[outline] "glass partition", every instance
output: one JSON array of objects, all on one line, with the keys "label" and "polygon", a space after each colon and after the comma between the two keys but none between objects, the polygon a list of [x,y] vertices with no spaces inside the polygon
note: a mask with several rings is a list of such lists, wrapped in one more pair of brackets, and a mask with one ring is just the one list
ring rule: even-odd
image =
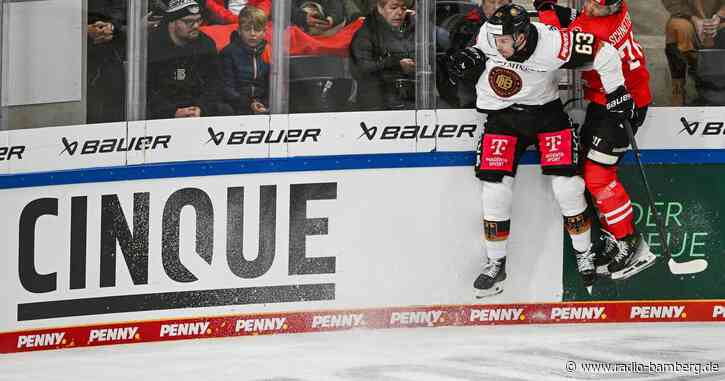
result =
[{"label": "glass partition", "polygon": [[[146,0],[138,1],[76,0],[2,1],[2,129],[17,129],[189,117],[447,108],[472,108],[475,104],[474,79],[450,86],[441,63],[445,56],[474,43],[480,27],[490,13],[508,0],[347,0],[292,1],[250,0],[245,4],[216,0]],[[628,1],[637,43],[647,58],[654,106],[725,106],[725,0],[655,0],[651,1]],[[578,75],[564,75],[563,84],[576,86]],[[559,1],[580,10],[585,0]],[[533,1],[513,0],[532,10]],[[30,17],[39,28],[26,28]]]}]

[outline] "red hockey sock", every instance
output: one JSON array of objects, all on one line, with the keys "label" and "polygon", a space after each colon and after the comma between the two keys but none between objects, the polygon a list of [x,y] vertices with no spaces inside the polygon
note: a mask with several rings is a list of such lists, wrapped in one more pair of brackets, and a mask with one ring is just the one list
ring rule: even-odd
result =
[{"label": "red hockey sock", "polygon": [[615,238],[620,239],[626,236],[634,233],[633,210],[630,199],[623,186],[617,176],[617,170],[616,166],[604,166],[587,159],[584,168],[584,177],[587,188],[594,198],[596,207],[599,212],[603,227],[613,234]]}]

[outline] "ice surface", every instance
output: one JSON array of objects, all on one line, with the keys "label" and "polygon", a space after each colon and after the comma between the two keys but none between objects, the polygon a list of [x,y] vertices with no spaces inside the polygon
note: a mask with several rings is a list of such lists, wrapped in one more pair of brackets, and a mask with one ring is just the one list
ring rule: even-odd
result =
[{"label": "ice surface", "polygon": [[0,380],[139,381],[143,380],[196,381],[248,380],[289,381],[376,381],[547,380],[598,380],[602,379],[651,380],[725,380],[725,371],[696,376],[694,372],[638,374],[627,373],[609,374],[586,372],[579,369],[571,373],[565,369],[567,362],[669,363],[682,362],[704,363],[713,362],[725,368],[725,326],[717,323],[697,324],[625,324],[457,327],[382,330],[359,330],[340,332],[183,341],[4,355],[0,355]]}]

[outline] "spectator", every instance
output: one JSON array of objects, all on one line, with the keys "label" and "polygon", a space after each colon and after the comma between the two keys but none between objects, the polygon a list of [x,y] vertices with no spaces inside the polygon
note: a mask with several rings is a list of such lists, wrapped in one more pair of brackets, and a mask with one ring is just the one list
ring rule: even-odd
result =
[{"label": "spectator", "polygon": [[248,5],[248,0],[207,0],[206,6],[209,17],[209,22],[213,24],[233,24],[237,23],[239,14],[244,7]]},{"label": "spectator", "polygon": [[[357,14],[355,12],[360,12],[358,16],[364,17],[369,15],[373,12],[376,5],[376,0],[343,0],[346,14],[348,15],[348,20],[353,20]],[[414,5],[414,0],[406,0],[405,2],[408,9],[413,9]]]},{"label": "spectator", "polygon": [[200,4],[197,0],[170,0],[168,7],[158,28],[152,31],[149,35],[147,105],[148,119],[210,116],[230,114],[232,110],[220,101],[221,79],[219,64],[215,46],[212,40],[199,32],[199,26],[203,21]]},{"label": "spectator", "polygon": [[[458,81],[455,85],[448,79],[448,75],[445,71],[445,58],[458,51],[474,45],[478,36],[481,27],[493,14],[499,7],[512,3],[512,0],[480,0],[478,5],[465,14],[455,15],[442,22],[440,27],[444,32],[438,32],[439,36],[438,40],[441,41],[440,34],[448,34],[447,45],[442,46],[446,54],[439,54],[437,58],[438,66],[436,73],[437,90],[443,101],[452,108],[474,108],[476,99],[475,80]],[[477,78],[481,73],[474,73],[468,74]]]},{"label": "spectator", "polygon": [[344,24],[345,20],[343,4],[338,0],[319,0],[315,1],[297,0],[292,0],[292,23],[298,26],[311,35],[331,35],[337,32]]},{"label": "spectator", "polygon": [[361,29],[356,32],[351,45],[351,57],[353,65],[353,74],[358,83],[358,105],[362,110],[404,109],[414,107],[415,86],[414,77],[416,64],[414,59],[415,55],[414,26],[403,0],[377,0],[376,9],[365,21]]},{"label": "spectator", "polygon": [[267,97],[269,66],[261,57],[266,45],[264,38],[265,28],[267,18],[263,11],[252,6],[248,6],[239,13],[239,30],[231,33],[230,44],[221,52],[222,60],[224,91],[225,100],[229,103],[238,115],[267,113],[268,104]]},{"label": "spectator", "polygon": [[95,123],[125,121],[125,75],[124,62],[126,58],[126,3],[112,0],[88,0],[87,50],[87,103],[86,120],[88,124]]},{"label": "spectator", "polygon": [[[666,54],[672,78],[672,91],[671,102],[673,106],[692,105],[704,105],[713,104],[712,96],[725,90],[721,84],[712,83],[701,78],[697,71],[697,50],[708,48],[725,49],[725,0],[662,0],[663,4],[670,14],[666,27]],[[686,79],[690,75],[697,91],[697,97],[686,97],[687,83]]]}]

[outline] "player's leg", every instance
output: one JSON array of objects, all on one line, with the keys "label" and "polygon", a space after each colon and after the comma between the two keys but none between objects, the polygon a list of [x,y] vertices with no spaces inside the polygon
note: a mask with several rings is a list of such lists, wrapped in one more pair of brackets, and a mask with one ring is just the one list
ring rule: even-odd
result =
[{"label": "player's leg", "polygon": [[486,249],[488,261],[483,270],[474,283],[474,290],[478,298],[497,294],[503,290],[502,283],[506,278],[505,268],[513,195],[513,182],[519,159],[528,144],[525,138],[516,134],[512,128],[516,116],[505,110],[489,114],[485,127],[485,132],[479,141],[475,171],[476,177],[483,182],[482,191],[483,225]]},{"label": "player's leg", "polygon": [[[588,108],[586,120],[582,130],[582,139],[589,149],[584,164],[584,177],[586,185],[594,200],[594,204],[599,214],[602,228],[608,232],[602,235],[605,247],[616,243],[617,249],[607,267],[608,271],[613,274],[622,271],[629,266],[636,263],[635,259],[641,254],[645,256],[647,268],[653,263],[654,259],[650,252],[645,253],[641,238],[635,229],[632,202],[618,176],[617,165],[628,148],[629,140],[623,128],[618,121],[612,118],[603,106],[591,103]],[[632,121],[632,127],[636,130],[644,122],[647,108],[637,109],[637,119]],[[638,271],[645,270],[645,266]]]},{"label": "player's leg", "polygon": [[578,149],[579,145],[578,138],[566,113],[560,108],[551,110],[541,121],[542,125],[542,132],[538,134],[538,146],[543,174],[552,176],[552,189],[558,203],[564,219],[564,225],[572,240],[573,247],[576,253],[577,268],[583,279],[585,286],[589,287],[593,284],[595,277],[595,270],[591,248],[591,221],[587,209],[584,180],[578,174]]}]

